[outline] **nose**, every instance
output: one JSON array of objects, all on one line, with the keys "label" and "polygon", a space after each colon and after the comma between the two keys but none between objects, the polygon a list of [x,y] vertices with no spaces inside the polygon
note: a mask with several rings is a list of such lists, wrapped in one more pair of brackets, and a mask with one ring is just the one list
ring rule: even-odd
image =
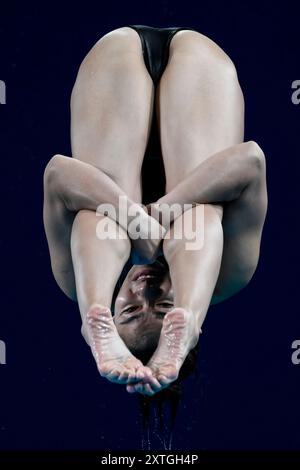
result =
[{"label": "nose", "polygon": [[142,286],[141,285],[136,293],[137,296],[148,303],[150,307],[154,305],[155,301],[163,294],[163,290],[158,283],[151,283],[145,282]]},{"label": "nose", "polygon": [[157,284],[146,284],[144,295],[146,300],[148,301],[150,306],[154,306],[151,304],[154,303],[163,293],[163,289]]}]

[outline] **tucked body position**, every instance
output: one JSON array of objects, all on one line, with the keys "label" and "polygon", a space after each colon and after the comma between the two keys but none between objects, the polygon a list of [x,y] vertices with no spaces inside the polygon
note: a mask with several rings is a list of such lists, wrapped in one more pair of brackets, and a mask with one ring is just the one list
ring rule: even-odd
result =
[{"label": "tucked body position", "polygon": [[[266,165],[264,152],[254,140],[244,142],[244,101],[235,65],[225,52],[212,40],[191,28],[154,28],[138,25],[120,27],[106,34],[93,46],[80,65],[71,96],[71,140],[72,156],[55,154],[47,164],[44,175],[44,222],[54,278],[64,293],[78,304],[82,320],[82,333],[90,347],[101,375],[114,382],[126,385],[127,391],[153,395],[175,381],[189,353],[197,344],[209,306],[224,301],[244,288],[252,278],[259,260],[261,239],[267,208]],[[154,120],[157,126],[165,179],[164,191],[145,203],[141,171]],[[186,249],[196,229],[200,232],[202,242],[198,249]],[[111,232],[118,230],[119,237],[106,237],[98,233],[104,225]],[[116,209],[113,216],[98,209],[108,205]],[[155,191],[157,180],[156,175],[152,171],[150,184]],[[180,213],[168,212],[168,208],[175,205],[182,209]],[[179,226],[185,226],[180,237],[174,235]],[[127,201],[126,208],[120,208],[120,197]]]}]

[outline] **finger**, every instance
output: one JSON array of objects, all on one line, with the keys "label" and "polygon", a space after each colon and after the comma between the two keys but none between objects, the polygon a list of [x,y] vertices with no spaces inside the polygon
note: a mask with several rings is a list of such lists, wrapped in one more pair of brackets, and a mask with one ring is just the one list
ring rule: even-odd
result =
[{"label": "finger", "polygon": [[133,394],[131,393],[136,393],[135,387],[133,385],[129,384],[126,386],[126,388],[127,392]]},{"label": "finger", "polygon": [[162,386],[160,382],[153,376],[150,380],[149,378],[149,382],[148,382],[153,390],[158,391]]},{"label": "finger", "polygon": [[147,384],[144,384],[143,390],[139,393],[141,393],[145,395],[150,396],[154,395],[155,392],[151,387],[149,383],[145,383]]}]

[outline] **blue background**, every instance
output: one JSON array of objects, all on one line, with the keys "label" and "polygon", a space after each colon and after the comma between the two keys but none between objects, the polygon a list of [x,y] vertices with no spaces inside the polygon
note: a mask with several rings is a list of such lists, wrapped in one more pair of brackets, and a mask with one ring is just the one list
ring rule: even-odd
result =
[{"label": "blue background", "polygon": [[42,224],[42,174],[47,161],[56,153],[70,155],[69,127],[70,123],[69,100],[78,67],[85,54],[102,35],[126,24],[143,24],[160,27],[187,25],[193,27],[217,42],[235,62],[246,101],[246,140],[255,139],[266,153],[268,168],[269,209],[263,237],[260,263],[253,280],[242,292],[224,303],[211,308],[206,320],[200,346],[198,378],[187,379],[174,433],[174,449],[300,449],[299,365],[293,365],[291,343],[300,337],[299,306],[299,131],[300,107],[291,103],[291,82],[299,78],[299,8],[291,2],[186,2],[142,0],[144,1],[83,3],[79,5],[54,5],[39,10],[19,5],[1,6],[0,25],[0,78],[7,84],[7,105],[0,106],[1,228],[1,257],[0,338],[7,343],[7,365],[0,365],[0,448],[15,449],[125,449],[140,448],[141,440],[136,398],[127,394],[123,387],[111,384],[99,377],[90,352],[80,334],[80,321],[77,305],[66,298],[56,285],[51,273],[46,242]]}]

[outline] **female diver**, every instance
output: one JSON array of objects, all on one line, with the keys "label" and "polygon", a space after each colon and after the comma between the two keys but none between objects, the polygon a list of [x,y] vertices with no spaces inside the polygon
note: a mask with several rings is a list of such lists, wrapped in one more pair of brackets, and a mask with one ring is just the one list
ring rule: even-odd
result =
[{"label": "female diver", "polygon": [[[49,161],[44,174],[44,222],[54,277],[65,295],[78,302],[82,320],[82,332],[92,351],[101,375],[114,382],[126,385],[128,391],[152,395],[166,387],[176,379],[187,356],[197,343],[209,305],[221,302],[241,290],[251,279],[258,264],[262,232],[267,208],[265,157],[259,145],[253,141],[244,142],[244,101],[235,66],[226,53],[209,38],[190,28],[152,28],[145,26],[124,26],[108,33],[95,44],[81,63],[71,96],[71,136],[72,158],[58,154]],[[141,170],[154,118],[157,123],[165,176],[165,191],[145,206]],[[198,250],[187,250],[186,244],[194,230],[193,220],[205,222],[195,228],[201,230],[204,242]],[[169,225],[163,222],[163,212],[174,203],[182,206],[182,214],[171,217]],[[99,236],[99,225],[101,221],[122,235],[114,238]],[[115,209],[115,217],[96,211],[100,204],[111,204]],[[186,226],[182,238],[174,237],[176,226],[182,223]],[[137,238],[131,226],[138,218],[141,237]],[[127,206],[122,212],[119,205],[119,196],[126,198]],[[122,284],[114,296],[115,287],[123,275]],[[155,190],[156,176],[151,173],[151,184]]]}]

